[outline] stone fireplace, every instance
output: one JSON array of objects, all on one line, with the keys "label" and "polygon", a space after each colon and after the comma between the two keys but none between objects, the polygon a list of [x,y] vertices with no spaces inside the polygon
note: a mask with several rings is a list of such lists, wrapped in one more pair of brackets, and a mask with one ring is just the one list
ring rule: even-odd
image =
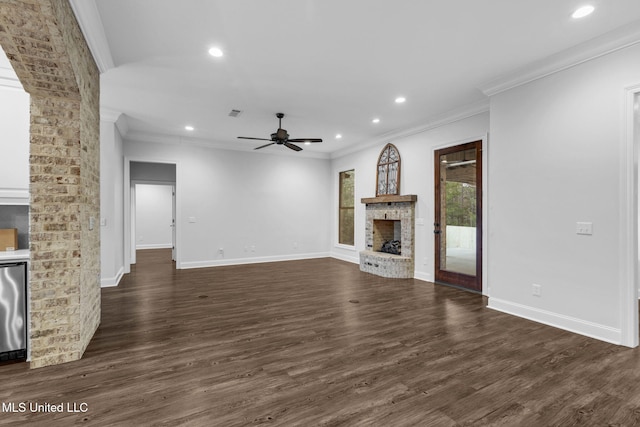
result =
[{"label": "stone fireplace", "polygon": [[[365,241],[366,249],[360,253],[360,270],[366,272],[389,278],[413,278],[415,266],[414,250],[415,246],[415,203],[417,199],[417,195],[406,195],[402,196],[389,195],[370,198],[364,198],[360,201],[366,204],[366,220]],[[395,254],[382,252],[382,248],[385,242],[399,241],[400,254]]]}]

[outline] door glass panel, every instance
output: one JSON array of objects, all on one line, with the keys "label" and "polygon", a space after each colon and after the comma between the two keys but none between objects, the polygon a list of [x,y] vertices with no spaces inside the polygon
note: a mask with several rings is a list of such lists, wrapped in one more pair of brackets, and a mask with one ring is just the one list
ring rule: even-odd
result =
[{"label": "door glass panel", "polygon": [[472,276],[476,276],[477,251],[476,237],[477,211],[476,170],[476,149],[472,149],[446,154],[440,156],[440,201],[441,205],[440,216],[440,269],[443,270]]}]

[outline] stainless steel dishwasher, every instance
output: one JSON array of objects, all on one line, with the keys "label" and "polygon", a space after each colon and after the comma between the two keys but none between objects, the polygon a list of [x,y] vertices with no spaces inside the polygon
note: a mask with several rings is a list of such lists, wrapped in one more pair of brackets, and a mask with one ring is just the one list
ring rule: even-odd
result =
[{"label": "stainless steel dishwasher", "polygon": [[26,288],[27,266],[26,262],[10,262],[6,263],[0,263],[0,362],[14,360],[26,359],[27,355],[27,333]]}]

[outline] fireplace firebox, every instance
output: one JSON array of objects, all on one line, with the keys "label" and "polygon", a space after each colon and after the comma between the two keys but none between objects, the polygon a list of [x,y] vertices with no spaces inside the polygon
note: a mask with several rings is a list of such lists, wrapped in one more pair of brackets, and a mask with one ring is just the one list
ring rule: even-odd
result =
[{"label": "fireplace firebox", "polygon": [[[401,220],[384,220],[373,220],[373,241],[372,250],[377,251],[391,253],[388,249],[384,250],[391,245],[392,247],[392,242],[399,242],[401,248],[402,239],[401,232]],[[401,253],[395,253],[398,255]]]}]

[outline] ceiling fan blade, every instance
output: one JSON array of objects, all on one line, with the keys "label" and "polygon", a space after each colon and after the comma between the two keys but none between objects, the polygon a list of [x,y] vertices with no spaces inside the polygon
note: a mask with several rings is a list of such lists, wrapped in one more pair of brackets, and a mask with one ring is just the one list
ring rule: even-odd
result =
[{"label": "ceiling fan blade", "polygon": [[317,143],[322,142],[322,139],[318,138],[298,138],[294,139],[288,139],[289,142],[302,143],[310,142],[311,143]]},{"label": "ceiling fan blade", "polygon": [[267,147],[268,146],[276,144],[274,143],[276,142],[272,142],[268,144],[267,144],[254,148],[254,150],[255,150]]},{"label": "ceiling fan blade", "polygon": [[289,148],[295,151],[302,151],[302,148],[298,146],[292,144],[288,142],[284,142],[284,145]]},{"label": "ceiling fan blade", "polygon": [[271,139],[260,138],[248,137],[238,137],[236,138],[241,139],[258,140],[271,141]]}]

